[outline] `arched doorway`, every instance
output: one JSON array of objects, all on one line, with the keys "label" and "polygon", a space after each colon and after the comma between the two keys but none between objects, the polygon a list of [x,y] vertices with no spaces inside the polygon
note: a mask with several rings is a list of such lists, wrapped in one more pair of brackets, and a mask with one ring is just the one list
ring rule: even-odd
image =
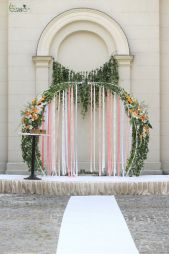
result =
[{"label": "arched doorway", "polygon": [[[38,94],[48,88],[48,87],[51,82],[51,65],[53,58],[57,61],[68,67],[72,68],[76,71],[94,69],[103,64],[108,60],[111,55],[116,55],[116,59],[118,60],[120,77],[119,84],[129,92],[130,92],[130,70],[133,57],[131,54],[127,38],[121,26],[113,19],[108,15],[98,10],[82,8],[78,9],[79,8],[66,11],[57,16],[49,22],[43,31],[38,42],[36,56],[32,56],[35,63],[36,85],[36,94]],[[79,65],[79,52],[83,50],[81,62]],[[89,50],[86,50],[88,46]]]}]

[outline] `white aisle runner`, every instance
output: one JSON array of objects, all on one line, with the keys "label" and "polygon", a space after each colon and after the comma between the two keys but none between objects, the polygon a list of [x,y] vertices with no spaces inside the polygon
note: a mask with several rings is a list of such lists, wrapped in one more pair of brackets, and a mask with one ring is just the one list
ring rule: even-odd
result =
[{"label": "white aisle runner", "polygon": [[138,250],[137,250],[128,228],[124,218],[114,197],[115,196],[76,196],[70,198],[64,214],[61,226],[60,234],[58,242],[57,254],[138,254]]}]

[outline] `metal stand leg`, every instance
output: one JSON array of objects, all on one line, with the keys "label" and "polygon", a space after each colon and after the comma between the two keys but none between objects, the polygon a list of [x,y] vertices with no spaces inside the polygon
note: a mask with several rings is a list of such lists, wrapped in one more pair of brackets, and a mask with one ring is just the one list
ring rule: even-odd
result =
[{"label": "metal stand leg", "polygon": [[37,136],[35,135],[33,135],[32,138],[32,152],[31,167],[31,175],[28,177],[23,179],[30,180],[41,180],[41,178],[38,178],[35,174],[35,155],[36,141]]}]

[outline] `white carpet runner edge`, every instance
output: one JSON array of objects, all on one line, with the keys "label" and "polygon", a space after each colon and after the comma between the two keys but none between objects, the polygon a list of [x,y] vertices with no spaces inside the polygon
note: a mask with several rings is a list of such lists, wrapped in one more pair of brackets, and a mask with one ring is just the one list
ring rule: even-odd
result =
[{"label": "white carpet runner edge", "polygon": [[139,253],[135,245],[123,216],[116,201],[114,196],[72,196],[69,201],[64,214],[61,226],[57,249],[57,254],[137,254]]}]

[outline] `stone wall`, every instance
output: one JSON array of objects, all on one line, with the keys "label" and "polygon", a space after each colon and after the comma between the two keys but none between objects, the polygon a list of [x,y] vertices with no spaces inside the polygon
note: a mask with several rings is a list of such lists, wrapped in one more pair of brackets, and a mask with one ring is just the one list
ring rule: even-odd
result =
[{"label": "stone wall", "polygon": [[8,32],[7,27],[8,27],[7,2],[9,1],[5,0],[1,0],[0,5],[0,173],[5,171],[6,167],[7,155],[7,137],[8,133],[7,128],[8,128],[7,123],[7,118],[8,114],[7,112],[7,108],[8,82],[7,84],[8,76],[7,77],[8,70],[7,65],[8,61],[7,50],[8,40],[7,42]]},{"label": "stone wall", "polygon": [[161,96],[161,149],[161,155],[162,167],[164,170],[164,172],[169,173],[169,1],[165,0],[161,0],[163,1],[160,1],[161,6],[160,11],[160,53],[161,57],[160,66],[161,75],[160,80],[161,84],[161,88],[160,92]]}]

